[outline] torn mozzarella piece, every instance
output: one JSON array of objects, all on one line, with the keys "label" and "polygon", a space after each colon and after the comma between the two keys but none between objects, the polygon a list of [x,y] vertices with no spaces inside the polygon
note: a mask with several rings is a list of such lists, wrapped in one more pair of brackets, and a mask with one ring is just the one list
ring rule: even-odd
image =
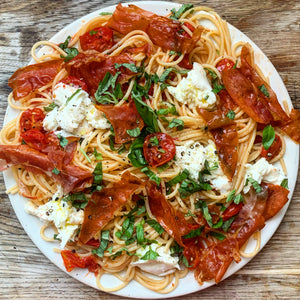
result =
[{"label": "torn mozzarella piece", "polygon": [[188,73],[187,77],[182,79],[176,87],[169,86],[168,91],[180,102],[187,105],[191,109],[198,107],[202,108],[207,109],[213,108],[217,100],[216,96],[213,91],[209,81],[203,68],[200,64],[195,62],[193,65],[193,69]]},{"label": "torn mozzarella piece", "polygon": [[[141,248],[137,250],[136,254],[140,257],[137,261],[131,263],[131,265],[139,267],[142,270],[148,273],[159,276],[164,276],[172,273],[176,271],[176,269],[180,270],[179,263],[178,265],[179,259],[178,257],[172,257],[169,248],[166,252],[166,248],[157,244],[152,244],[145,247],[146,248]],[[146,260],[140,259],[150,250],[150,246],[152,251],[156,251],[159,255],[155,260]]]},{"label": "torn mozzarella piece", "polygon": [[[263,181],[267,183],[270,183],[280,185],[281,183],[286,177],[282,170],[277,168],[271,164],[263,157],[253,164],[246,164],[245,184],[246,184],[247,178],[251,178],[258,182],[259,184]],[[243,192],[245,193],[249,192],[249,191],[251,187],[251,183],[249,181],[248,184],[244,186]]]}]

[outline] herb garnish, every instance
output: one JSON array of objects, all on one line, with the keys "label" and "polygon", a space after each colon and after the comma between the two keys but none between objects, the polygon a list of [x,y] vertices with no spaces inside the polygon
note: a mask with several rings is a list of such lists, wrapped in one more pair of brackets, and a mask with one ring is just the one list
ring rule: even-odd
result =
[{"label": "herb garnish", "polygon": [[270,148],[273,143],[275,139],[275,132],[274,128],[270,125],[267,125],[263,130],[262,143],[264,148],[267,150]]},{"label": "herb garnish", "polygon": [[59,47],[68,55],[64,57],[62,54],[61,57],[64,58],[64,61],[67,62],[69,61],[79,54],[78,49],[74,48],[75,47],[68,48],[68,45],[71,38],[71,36],[68,36],[64,42],[59,44]]},{"label": "herb garnish", "polygon": [[105,230],[101,232],[101,241],[99,247],[97,249],[93,249],[92,252],[92,253],[98,255],[96,256],[102,257],[104,256],[104,252],[107,248],[109,240],[109,230]]}]

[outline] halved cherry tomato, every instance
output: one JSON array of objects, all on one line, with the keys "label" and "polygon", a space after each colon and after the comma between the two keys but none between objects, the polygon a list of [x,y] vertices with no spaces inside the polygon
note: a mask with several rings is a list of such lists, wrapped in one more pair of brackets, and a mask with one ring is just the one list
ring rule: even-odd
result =
[{"label": "halved cherry tomato", "polygon": [[278,155],[282,147],[282,143],[281,138],[277,135],[275,135],[275,138],[272,144],[268,150],[266,150],[263,146],[261,152],[261,157],[265,157],[267,161],[269,161]]},{"label": "halved cherry tomato", "polygon": [[98,248],[100,245],[100,241],[93,238],[91,239],[87,242],[84,244],[87,245],[92,246]]},{"label": "halved cherry tomato", "polygon": [[65,78],[60,81],[61,82],[71,86],[80,88],[87,92],[88,92],[87,84],[81,79],[79,79],[73,76],[69,76]]},{"label": "halved cherry tomato", "polygon": [[22,113],[20,120],[21,132],[22,133],[23,133],[31,129],[36,129],[42,132],[44,132],[43,125],[43,121],[45,117],[44,113],[43,112],[40,108],[35,108],[33,109],[28,109]]},{"label": "halved cherry tomato", "polygon": [[95,260],[95,259],[92,255],[84,257],[80,257],[77,253],[73,253],[72,251],[68,250],[62,250],[61,253],[62,258],[67,271],[70,272],[75,268],[88,268],[89,271],[94,273],[97,274],[100,267]]},{"label": "halved cherry tomato", "polygon": [[113,31],[109,28],[106,26],[100,26],[102,27],[95,28],[85,33],[84,35],[80,36],[80,45],[81,47],[84,51],[89,50],[95,50],[99,52],[103,52],[105,50],[110,49],[113,45],[114,44],[113,39]]},{"label": "halved cherry tomato", "polygon": [[41,150],[44,148],[47,142],[44,134],[39,131],[40,130],[34,129],[30,129],[25,132],[21,133],[21,137],[25,142],[26,144],[35,149],[40,151]]},{"label": "halved cherry tomato", "polygon": [[228,208],[224,211],[222,215],[223,221],[225,221],[229,219],[235,215],[239,213],[239,212],[242,208],[244,204],[242,202],[238,204],[232,203],[230,204]]},{"label": "halved cherry tomato", "polygon": [[144,155],[146,160],[150,166],[155,167],[162,165],[166,163],[172,159],[175,155],[176,151],[176,147],[172,137],[167,134],[163,133],[154,133],[147,135],[144,141],[143,148]]},{"label": "halved cherry tomato", "polygon": [[194,26],[187,22],[183,22],[185,23],[183,25],[187,27],[189,30],[193,32],[195,30]]},{"label": "halved cherry tomato", "polygon": [[183,68],[188,69],[192,69],[193,67],[193,66],[189,61],[189,54],[185,54],[183,58],[178,65]]},{"label": "halved cherry tomato", "polygon": [[232,60],[225,58],[221,60],[217,63],[216,68],[217,68],[219,72],[221,72],[225,70],[231,69],[233,68],[235,64]]}]

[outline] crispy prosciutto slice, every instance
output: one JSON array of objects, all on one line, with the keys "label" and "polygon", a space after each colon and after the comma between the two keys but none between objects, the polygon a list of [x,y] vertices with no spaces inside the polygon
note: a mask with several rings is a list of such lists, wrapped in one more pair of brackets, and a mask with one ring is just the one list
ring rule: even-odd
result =
[{"label": "crispy prosciutto slice", "polygon": [[154,44],[163,48],[183,53],[189,53],[193,48],[200,38],[201,36],[202,29],[199,27],[194,30],[192,37],[187,36],[182,30],[182,26],[180,22],[175,20],[172,20],[166,17],[159,16],[151,12],[142,9],[134,5],[128,5],[128,7],[124,7],[119,3],[115,11],[109,20],[107,26],[116,31],[124,35],[135,30],[140,30],[147,33]]},{"label": "crispy prosciutto slice", "polygon": [[60,70],[63,63],[63,59],[59,59],[55,60],[52,60],[40,63],[30,65],[19,69],[12,75],[7,84],[13,89],[13,95],[15,101],[28,96],[32,96],[35,93],[37,89],[51,82]]},{"label": "crispy prosciutto slice", "polygon": [[285,133],[295,142],[298,144],[300,143],[300,111],[293,108],[290,114],[290,121],[286,122],[282,122],[282,125],[279,125],[279,128]]},{"label": "crispy prosciutto slice", "polygon": [[148,181],[146,185],[146,189],[148,197],[149,205],[151,211],[159,223],[176,241],[179,245],[183,246],[182,236],[188,234],[191,230],[201,227],[197,224],[191,224],[186,221],[183,215],[180,211],[175,211],[171,205],[162,193],[159,187],[154,182]]},{"label": "crispy prosciutto slice", "polygon": [[103,112],[112,125],[114,129],[115,135],[115,142],[118,144],[130,141],[130,140],[135,139],[127,133],[128,130],[132,130],[138,127],[141,131],[144,126],[144,122],[137,110],[134,102],[132,100],[127,104],[123,104],[122,106],[106,105],[100,105],[96,107]]},{"label": "crispy prosciutto slice", "polygon": [[[258,94],[260,101],[264,103],[268,108],[268,109],[272,115],[274,121],[282,121],[286,122],[289,121],[289,117],[282,108],[278,100],[276,95],[268,83],[263,80],[259,75],[255,69],[252,64],[251,55],[249,48],[243,45],[241,53],[241,65],[240,69],[244,76],[246,76],[255,86],[258,90]],[[268,90],[269,97],[266,96],[259,88],[263,86]]]},{"label": "crispy prosciutto slice", "polygon": [[208,127],[210,130],[213,129],[221,128],[225,126],[234,124],[234,121],[226,117],[226,113],[220,109],[217,109],[213,111],[209,111],[205,109],[198,107],[197,110],[202,117],[206,122]]},{"label": "crispy prosciutto slice", "polygon": [[221,164],[221,167],[225,175],[231,180],[235,172],[238,156],[237,151],[238,141],[237,128],[236,124],[232,124],[224,127],[225,128],[219,128],[211,130],[212,135],[213,135],[216,147]]},{"label": "crispy prosciutto slice", "polygon": [[[66,64],[66,68],[69,74],[69,75],[73,76],[82,80],[87,84],[89,92],[94,95],[98,87],[100,81],[102,81],[106,73],[108,72],[114,75],[118,72],[115,68],[115,63],[121,64],[124,63],[134,63],[131,57],[127,54],[123,54],[116,56],[107,56],[100,53],[94,54],[88,54],[80,53]],[[135,74],[126,68],[121,73],[118,78],[118,82],[122,83],[125,82]]]},{"label": "crispy prosciutto slice", "polygon": [[[54,177],[62,186],[65,193],[74,192],[78,192],[91,185],[93,179],[92,174],[88,171],[84,170],[77,166],[69,164],[63,164],[59,174],[54,174],[52,171],[58,166],[53,162],[54,156],[51,160],[48,155],[40,152],[32,148],[27,145],[0,145],[0,170],[2,171],[6,169],[12,165],[22,165],[27,169],[33,172],[38,173],[44,173],[50,177]],[[63,153],[54,153],[53,156],[57,155],[61,156]],[[61,161],[61,157],[56,157],[57,161]]]},{"label": "crispy prosciutto slice", "polygon": [[140,190],[143,185],[142,181],[138,178],[127,171],[128,172],[123,173],[121,180],[113,184],[113,186],[109,188],[104,188],[100,191],[93,192],[92,199],[88,203],[85,209],[84,219],[79,236],[79,243],[85,244],[99,231],[113,218],[116,211],[120,210],[125,203],[129,201],[134,193]]}]

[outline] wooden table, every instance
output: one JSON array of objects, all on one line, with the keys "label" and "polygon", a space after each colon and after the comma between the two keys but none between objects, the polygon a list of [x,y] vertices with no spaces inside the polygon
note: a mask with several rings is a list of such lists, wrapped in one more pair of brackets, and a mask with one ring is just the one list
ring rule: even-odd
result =
[{"label": "wooden table", "polygon": [[[1,176],[0,228],[0,299],[106,299],[114,299],[118,297],[98,291],[79,282],[67,275],[51,263],[34,245],[24,231],[16,217],[5,192],[5,188]],[[298,178],[297,185],[291,204],[283,221],[276,233],[266,246],[249,264],[236,274],[225,280],[218,285],[189,296],[190,299],[206,298],[219,299],[300,299],[300,187]],[[228,21],[242,31],[256,43],[270,59],[285,82],[294,106],[300,109],[300,78],[299,74],[300,40],[300,2],[295,0],[254,0],[250,1],[240,0],[231,1],[219,0],[207,0],[202,2],[190,1],[196,4],[211,6]],[[7,104],[7,96],[11,89],[7,85],[8,79],[16,69],[26,65],[30,59],[30,49],[35,41],[48,39],[66,25],[78,18],[101,7],[117,3],[117,1],[75,1],[1,0],[0,7],[0,110],[2,124]]]}]

